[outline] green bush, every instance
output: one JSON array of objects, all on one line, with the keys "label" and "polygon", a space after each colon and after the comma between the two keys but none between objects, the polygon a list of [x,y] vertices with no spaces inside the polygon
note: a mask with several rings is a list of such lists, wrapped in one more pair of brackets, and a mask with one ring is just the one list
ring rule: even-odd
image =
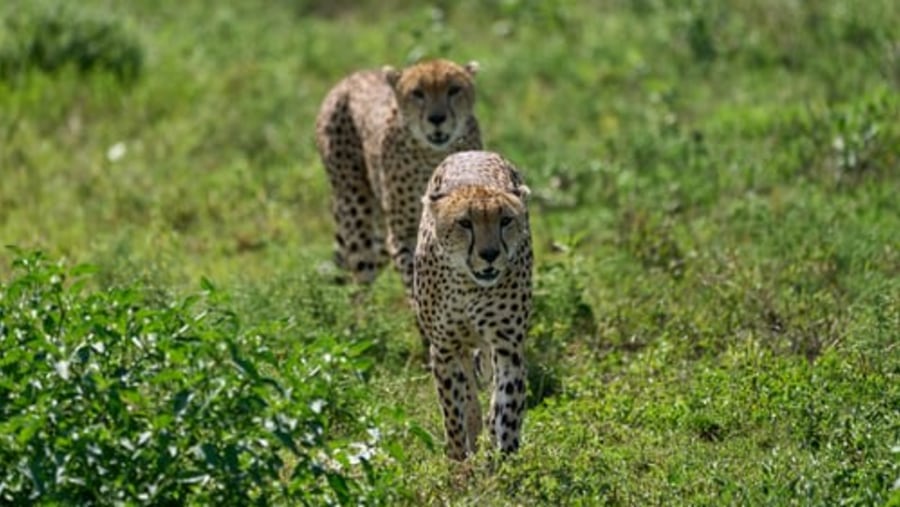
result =
[{"label": "green bush", "polygon": [[4,503],[69,502],[86,505],[111,502],[174,503],[267,503],[273,499],[314,504],[363,498],[378,478],[367,461],[375,452],[372,437],[352,444],[353,435],[378,435],[372,422],[353,405],[362,395],[362,377],[372,365],[363,354],[370,343],[322,335],[276,350],[270,344],[280,339],[277,327],[244,329],[237,315],[223,305],[224,296],[205,280],[203,293],[178,300],[157,303],[134,286],[95,292],[84,290],[91,269],[83,265],[69,269],[36,253],[22,255],[14,262],[15,278],[0,287],[0,498]]},{"label": "green bush", "polygon": [[122,81],[132,81],[140,75],[143,66],[144,50],[134,36],[117,20],[75,10],[67,5],[60,4],[53,6],[42,5],[38,8],[24,9],[20,12],[5,19],[5,37],[0,37],[0,80],[10,80],[31,70],[53,73],[70,66],[83,74],[102,71],[110,73]]}]

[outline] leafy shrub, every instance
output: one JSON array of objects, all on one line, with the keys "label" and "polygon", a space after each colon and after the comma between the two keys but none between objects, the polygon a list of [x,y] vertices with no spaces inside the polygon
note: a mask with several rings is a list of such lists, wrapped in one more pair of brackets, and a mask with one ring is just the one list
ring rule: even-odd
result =
[{"label": "leafy shrub", "polygon": [[65,5],[58,5],[54,7],[45,6],[38,9],[28,9],[5,20],[7,35],[0,40],[0,79],[9,80],[30,70],[53,73],[70,66],[82,73],[101,71],[109,72],[122,81],[131,81],[139,76],[143,65],[143,50],[139,43],[122,25],[119,20],[103,18],[77,11]]},{"label": "leafy shrub", "polygon": [[[91,293],[84,289],[91,269],[82,265],[71,269],[47,261],[40,253],[21,255],[14,263],[16,277],[0,288],[0,500],[18,504],[40,501],[91,504],[115,502],[168,503],[267,503],[274,498],[315,505],[364,499],[379,477],[368,462],[373,457],[378,429],[352,403],[362,397],[362,378],[372,363],[362,355],[370,343],[322,335],[293,347],[271,347],[279,339],[277,327],[243,329],[239,317],[221,303],[226,298],[205,280],[203,293],[164,304],[154,303],[134,286]],[[352,436],[368,434],[365,442],[352,443]]]}]

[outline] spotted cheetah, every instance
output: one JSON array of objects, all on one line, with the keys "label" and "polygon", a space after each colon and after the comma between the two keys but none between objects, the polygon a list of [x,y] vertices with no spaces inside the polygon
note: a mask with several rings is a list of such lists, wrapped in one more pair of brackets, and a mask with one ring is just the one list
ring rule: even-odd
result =
[{"label": "spotted cheetah", "polygon": [[532,304],[532,253],[529,220],[524,200],[529,192],[515,167],[497,154],[483,151],[469,151],[450,155],[437,167],[425,193],[415,256],[414,289],[418,325],[423,336],[430,344],[431,365],[443,413],[448,457],[460,461],[475,452],[482,425],[475,376],[475,352],[490,353],[493,376],[493,389],[488,424],[492,445],[505,453],[518,450],[526,397],[524,346]]},{"label": "spotted cheetah", "polygon": [[337,226],[335,256],[339,264],[350,272],[355,282],[370,283],[386,261],[383,240],[386,231],[386,248],[401,276],[407,295],[411,299],[414,251],[421,207],[420,200],[433,170],[449,153],[482,148],[479,126],[473,111],[475,96],[474,77],[477,71],[477,62],[461,65],[441,59],[421,62],[401,70],[390,67],[354,73],[342,80],[328,93],[321,106],[316,123],[316,141],[332,190],[332,214]]}]

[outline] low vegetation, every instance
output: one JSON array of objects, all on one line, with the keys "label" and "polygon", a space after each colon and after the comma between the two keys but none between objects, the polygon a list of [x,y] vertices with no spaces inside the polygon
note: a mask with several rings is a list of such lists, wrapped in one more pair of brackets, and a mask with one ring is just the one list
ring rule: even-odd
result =
[{"label": "low vegetation", "polygon": [[[618,1],[375,2],[257,1],[148,2],[13,0],[0,5],[0,243],[16,246],[0,250],[0,503],[382,505],[900,505],[900,38],[900,11],[891,0],[802,2]],[[437,56],[480,61],[478,111],[488,145],[521,166],[532,191],[536,309],[529,340],[528,410],[520,453],[500,462],[481,452],[466,468],[447,466],[435,393],[398,276],[387,271],[368,290],[335,283],[327,182],[312,143],[313,117],[325,90],[349,71]]]}]

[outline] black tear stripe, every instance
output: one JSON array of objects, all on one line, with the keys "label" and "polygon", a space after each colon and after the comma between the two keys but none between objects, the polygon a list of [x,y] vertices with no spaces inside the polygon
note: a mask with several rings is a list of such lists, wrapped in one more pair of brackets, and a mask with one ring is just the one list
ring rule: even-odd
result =
[{"label": "black tear stripe", "polygon": [[[471,258],[474,250],[475,235],[474,234],[474,226],[469,235],[469,246],[467,254],[467,258]],[[467,210],[469,216],[472,216],[472,206],[470,205]]]}]

